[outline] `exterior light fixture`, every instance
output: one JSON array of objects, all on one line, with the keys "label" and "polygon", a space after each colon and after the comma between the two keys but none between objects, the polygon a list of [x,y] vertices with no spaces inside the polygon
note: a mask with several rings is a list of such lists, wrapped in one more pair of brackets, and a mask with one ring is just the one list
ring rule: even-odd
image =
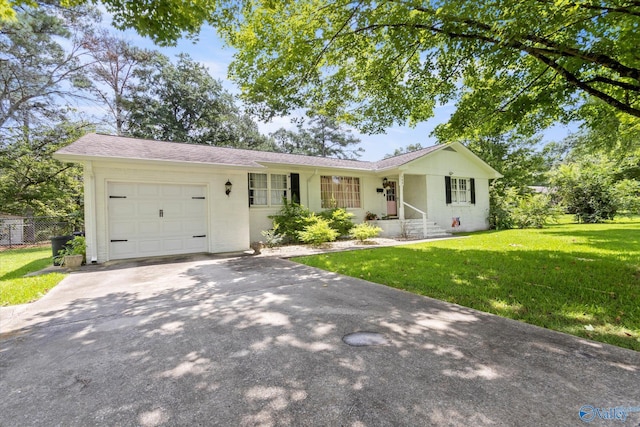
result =
[{"label": "exterior light fixture", "polygon": [[230,195],[232,188],[232,182],[231,184],[230,180],[226,180],[228,181],[225,184],[225,193],[228,197]]},{"label": "exterior light fixture", "polygon": [[387,178],[385,176],[382,181],[383,188],[387,189],[389,185],[389,182]]}]

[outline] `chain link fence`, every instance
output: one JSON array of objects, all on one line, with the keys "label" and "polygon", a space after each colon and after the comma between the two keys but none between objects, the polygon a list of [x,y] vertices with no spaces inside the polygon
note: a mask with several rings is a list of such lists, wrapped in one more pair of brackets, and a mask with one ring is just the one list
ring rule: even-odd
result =
[{"label": "chain link fence", "polygon": [[50,241],[52,237],[68,235],[83,231],[83,219],[77,216],[57,217],[28,217],[10,216],[8,217],[0,217],[0,248],[4,249],[38,244]]}]

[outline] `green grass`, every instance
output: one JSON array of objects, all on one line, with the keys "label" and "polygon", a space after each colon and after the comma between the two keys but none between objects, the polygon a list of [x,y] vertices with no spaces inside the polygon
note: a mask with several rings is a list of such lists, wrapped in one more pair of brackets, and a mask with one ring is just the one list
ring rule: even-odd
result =
[{"label": "green grass", "polygon": [[52,273],[44,275],[29,277],[22,277],[26,274],[40,270],[52,264],[52,256],[51,247],[46,247],[8,250],[0,252],[0,306],[6,306],[27,303],[38,299],[55,286],[66,276],[61,273]]},{"label": "green grass", "polygon": [[301,263],[386,285],[578,336],[640,351],[640,219],[625,219],[613,223],[603,224],[569,224],[562,222],[544,229],[499,231],[476,233],[460,239],[438,241],[406,246],[380,248],[296,258]]}]

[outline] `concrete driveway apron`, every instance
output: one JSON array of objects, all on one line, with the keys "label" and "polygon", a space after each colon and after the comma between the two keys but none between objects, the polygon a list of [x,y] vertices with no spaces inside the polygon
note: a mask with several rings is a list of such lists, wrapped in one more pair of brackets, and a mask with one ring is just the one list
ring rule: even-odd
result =
[{"label": "concrete driveway apron", "polygon": [[[168,425],[220,425],[371,426],[394,425],[495,425],[528,426],[553,425],[622,425],[606,416],[624,417],[625,425],[640,425],[640,407],[640,353],[581,339],[363,281],[345,277],[274,258],[246,257],[192,257],[171,262],[145,261],[93,267],[71,275],[40,301],[15,310],[3,308],[0,314],[0,391],[0,426]],[[354,346],[342,338],[356,332],[370,333],[356,337]]]}]

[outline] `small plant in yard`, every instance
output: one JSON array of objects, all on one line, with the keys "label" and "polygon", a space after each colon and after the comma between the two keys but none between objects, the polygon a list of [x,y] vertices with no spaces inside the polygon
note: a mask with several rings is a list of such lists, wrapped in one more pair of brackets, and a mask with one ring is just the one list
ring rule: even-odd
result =
[{"label": "small plant in yard", "polygon": [[321,245],[328,242],[334,241],[339,235],[339,233],[331,227],[328,220],[314,215],[312,215],[313,222],[306,226],[303,231],[298,232],[298,237],[302,242],[314,245]]},{"label": "small plant in yard", "polygon": [[377,214],[367,211],[365,214],[365,220],[369,221],[373,220],[377,220],[379,219]]},{"label": "small plant in yard", "polygon": [[261,231],[261,233],[265,240],[264,245],[270,248],[281,245],[286,237],[279,232],[279,227],[278,223],[274,221],[273,228],[269,230],[265,230]]},{"label": "small plant in yard", "polygon": [[312,213],[309,209],[300,204],[283,200],[283,204],[280,210],[277,214],[268,216],[273,220],[274,224],[278,224],[278,233],[283,236],[283,242],[299,242],[298,233],[304,229],[309,224]]},{"label": "small plant in yard", "polygon": [[80,255],[83,257],[82,261],[84,262],[86,254],[86,242],[85,237],[81,236],[76,236],[71,240],[69,240],[63,249],[59,250],[56,258],[59,263],[63,263],[65,257],[69,256]]},{"label": "small plant in yard", "polygon": [[364,242],[366,239],[373,238],[379,235],[382,230],[382,228],[366,223],[362,223],[354,226],[349,233],[350,236],[360,241],[360,242]]},{"label": "small plant in yard", "polygon": [[319,213],[318,216],[325,219],[329,222],[330,227],[337,231],[339,234],[339,236],[346,236],[354,225],[352,219],[354,216],[354,214],[349,212],[343,208],[333,208]]}]

